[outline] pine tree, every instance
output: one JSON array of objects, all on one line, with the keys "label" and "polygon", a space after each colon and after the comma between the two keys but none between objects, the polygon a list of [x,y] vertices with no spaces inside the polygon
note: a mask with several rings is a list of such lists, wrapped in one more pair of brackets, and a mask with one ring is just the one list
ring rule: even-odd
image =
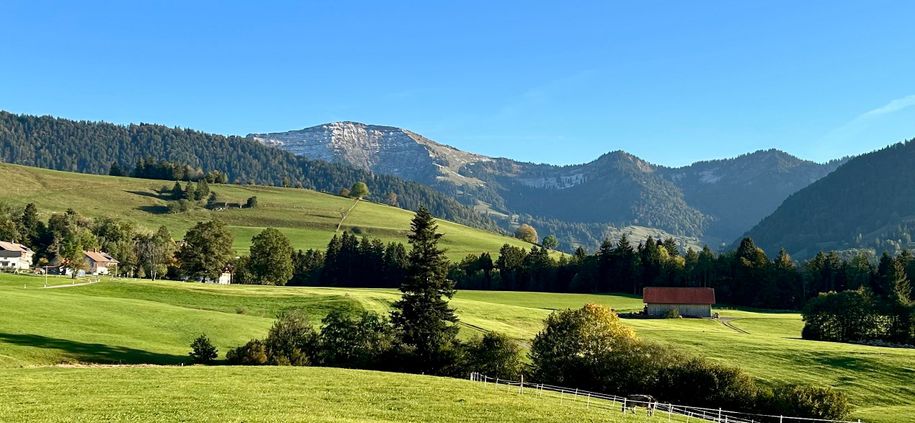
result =
[{"label": "pine tree", "polygon": [[408,346],[415,348],[415,352],[419,359],[417,362],[431,371],[437,370],[436,362],[441,358],[441,354],[455,339],[458,329],[456,325],[458,318],[447,302],[455,293],[453,282],[447,278],[448,262],[443,250],[437,246],[442,234],[436,232],[438,227],[428,210],[421,206],[411,223],[411,233],[408,238],[412,248],[409,254],[406,274],[400,289],[403,297],[393,304],[392,321],[399,330],[402,341]]},{"label": "pine tree", "polygon": [[172,188],[171,193],[173,198],[176,199],[184,198],[184,191],[182,187],[181,186],[179,181],[175,181],[175,183]]},{"label": "pine tree", "polygon": [[901,263],[894,259],[884,252],[879,262],[877,271],[871,282],[871,289],[877,298],[888,303],[900,301],[904,289],[910,286]]}]

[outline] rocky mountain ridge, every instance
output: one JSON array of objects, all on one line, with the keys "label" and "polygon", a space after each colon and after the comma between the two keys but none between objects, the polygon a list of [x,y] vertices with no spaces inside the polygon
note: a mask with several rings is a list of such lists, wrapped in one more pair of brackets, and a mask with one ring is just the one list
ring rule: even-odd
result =
[{"label": "rocky mountain ridge", "polygon": [[608,229],[630,226],[651,227],[679,237],[699,239],[712,245],[730,242],[776,209],[785,198],[831,172],[841,162],[819,163],[803,160],[777,150],[763,150],[728,159],[704,161],[677,168],[656,165],[623,151],[612,151],[588,163],[562,166],[521,162],[505,158],[495,158],[462,151],[405,129],[352,122],[336,122],[294,131],[250,135],[259,141],[310,158],[344,163],[379,174],[390,174],[429,185],[480,211],[501,218],[506,229],[520,222],[553,222],[563,226],[582,224],[592,229],[573,231],[577,233],[592,233],[588,240],[570,238],[569,243],[594,247]]}]

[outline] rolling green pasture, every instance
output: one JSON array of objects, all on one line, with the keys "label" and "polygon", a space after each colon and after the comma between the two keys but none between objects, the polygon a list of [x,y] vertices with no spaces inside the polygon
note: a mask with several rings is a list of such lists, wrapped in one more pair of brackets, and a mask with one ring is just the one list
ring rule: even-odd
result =
[{"label": "rolling green pasture", "polygon": [[[72,369],[46,366],[61,364],[94,363],[129,364],[179,364],[185,361],[191,339],[206,332],[224,355],[226,350],[266,333],[276,313],[288,308],[306,309],[315,324],[332,308],[385,312],[398,295],[396,290],[291,287],[223,286],[188,283],[107,279],[92,285],[45,289],[42,277],[0,275],[0,386],[65,386],[52,394],[64,402],[67,390],[78,390],[82,379],[102,378],[106,383],[89,393],[89,403],[128,389],[163,389],[176,379],[176,394],[194,395],[197,376],[211,372],[226,384],[200,401],[216,401],[222,390],[251,389],[240,381],[278,380],[280,374],[312,376],[277,382],[285,389],[314,389],[318,384],[332,390],[348,371],[323,369],[203,368],[145,367]],[[683,319],[669,320],[626,320],[643,338],[672,345],[690,352],[743,368],[765,382],[806,382],[830,385],[848,394],[856,407],[854,417],[870,421],[895,421],[915,419],[915,350],[799,340],[802,323],[798,314],[719,310],[730,326],[714,320]],[[641,308],[641,299],[626,296],[505,292],[461,291],[452,302],[461,319],[463,338],[495,329],[527,342],[541,329],[542,321],[552,310],[597,303],[624,310]],[[509,420],[528,420],[521,410],[508,411],[503,397],[475,397],[467,402],[482,401]],[[176,404],[175,416],[222,420],[220,410]],[[114,419],[148,416],[163,399],[152,400],[134,411],[126,406],[110,410]],[[38,401],[20,389],[2,389],[0,403]],[[406,420],[423,420],[420,406],[400,404]],[[369,407],[359,419],[387,419],[383,411]],[[372,389],[384,392],[384,376],[364,371],[372,377]],[[457,384],[447,389],[474,391],[456,381],[434,379],[436,384]],[[301,401],[319,404],[323,397],[301,393]],[[70,285],[70,279],[49,278],[50,285]],[[317,420],[334,420],[343,417],[321,413]],[[430,408],[452,409],[456,404],[436,403]],[[321,378],[322,372],[342,372],[340,376]],[[390,383],[416,378],[397,375]],[[283,393],[279,396],[295,400],[294,394]],[[280,411],[272,419],[286,420]],[[544,411],[547,420],[557,416]],[[357,397],[371,394],[358,390]]]},{"label": "rolling green pasture", "polygon": [[[609,403],[574,401],[570,394],[561,398],[556,394],[536,395],[530,390],[525,394],[459,379],[327,368],[237,367],[176,367],[172,366],[116,367],[97,367],[12,369],[0,375],[0,421],[80,421],[129,422],[142,421],[169,422],[209,421],[228,422],[393,422],[416,421],[453,422],[622,422],[627,421],[668,422],[666,414],[658,413],[649,419],[641,409],[637,416],[621,413],[617,407]],[[684,418],[675,416],[671,421],[684,422]]]},{"label": "rolling green pasture", "polygon": [[[19,207],[33,201],[43,213],[60,212],[70,208],[90,217],[114,217],[133,221],[141,228],[152,231],[163,225],[168,227],[174,237],[180,238],[188,228],[197,222],[217,217],[227,223],[235,238],[234,246],[239,253],[247,253],[252,236],[267,227],[275,227],[288,236],[296,249],[324,249],[331,238],[340,219],[340,210],[351,207],[353,200],[309,190],[256,186],[222,185],[212,184],[211,189],[227,201],[243,202],[252,195],[258,198],[258,208],[211,211],[202,208],[179,214],[165,214],[167,202],[158,198],[155,191],[163,186],[172,187],[173,181],[151,180],[64,172],[0,163],[0,177],[8,186],[0,197],[0,202]],[[363,201],[358,204],[345,221],[343,228],[383,240],[405,242],[413,212],[385,205]],[[519,240],[447,221],[439,220],[440,229],[445,235],[442,242],[452,260],[459,260],[471,253],[496,252],[505,243],[527,248],[531,245]]]}]

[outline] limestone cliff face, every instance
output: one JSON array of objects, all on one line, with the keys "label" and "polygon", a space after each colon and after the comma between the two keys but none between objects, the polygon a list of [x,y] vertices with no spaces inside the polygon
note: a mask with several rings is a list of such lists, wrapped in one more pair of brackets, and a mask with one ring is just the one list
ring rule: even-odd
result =
[{"label": "limestone cliff face", "polygon": [[309,158],[349,164],[359,168],[381,174],[389,174],[424,183],[431,183],[438,179],[446,179],[464,183],[480,183],[460,176],[459,171],[465,164],[490,160],[486,157],[463,152],[452,147],[440,144],[407,130],[386,126],[369,125],[353,122],[336,122],[294,131],[251,135],[257,140]]}]

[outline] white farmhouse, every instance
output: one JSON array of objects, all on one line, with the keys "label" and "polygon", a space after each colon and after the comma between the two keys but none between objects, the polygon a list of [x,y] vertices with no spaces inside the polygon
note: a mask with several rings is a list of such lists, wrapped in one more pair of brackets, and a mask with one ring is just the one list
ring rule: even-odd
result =
[{"label": "white farmhouse", "polygon": [[32,263],[34,252],[26,246],[19,244],[10,242],[0,241],[0,270],[10,270],[14,271],[23,270],[28,270]]}]

